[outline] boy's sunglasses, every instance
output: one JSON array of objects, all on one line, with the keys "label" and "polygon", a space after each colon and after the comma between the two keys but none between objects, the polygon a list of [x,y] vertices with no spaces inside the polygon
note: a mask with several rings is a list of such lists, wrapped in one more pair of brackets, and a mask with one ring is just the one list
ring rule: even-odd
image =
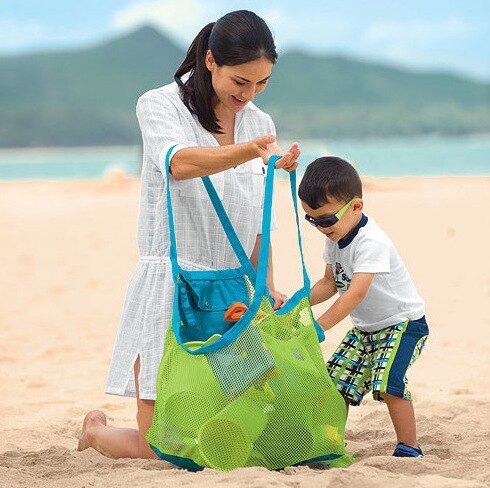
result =
[{"label": "boy's sunglasses", "polygon": [[347,210],[350,205],[357,197],[354,197],[339,210],[335,215],[326,217],[315,218],[305,213],[305,219],[312,225],[316,227],[320,227],[325,228],[332,226],[338,222]]}]

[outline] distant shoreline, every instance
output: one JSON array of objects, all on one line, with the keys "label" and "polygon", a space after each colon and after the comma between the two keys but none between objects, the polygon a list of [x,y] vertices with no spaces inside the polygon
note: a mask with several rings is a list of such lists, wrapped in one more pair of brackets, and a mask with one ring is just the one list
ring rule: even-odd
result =
[{"label": "distant shoreline", "polygon": [[[490,134],[473,134],[464,136],[452,137],[431,135],[402,138],[340,139],[299,139],[301,150],[298,172],[301,176],[308,163],[320,157],[334,155],[349,160],[357,169],[361,175],[376,177],[401,177],[410,176],[421,177],[490,175]],[[109,146],[37,147],[0,149],[0,181],[45,180],[91,180],[104,178],[107,173],[120,172],[133,176],[140,175],[143,151],[142,145],[113,145]],[[285,151],[293,141],[281,138],[278,144]],[[278,172],[278,178],[283,179],[287,175]]]},{"label": "distant shoreline", "polygon": [[[385,141],[390,142],[400,140],[426,140],[449,139],[490,139],[490,132],[474,132],[476,133],[448,134],[441,134],[437,133],[427,134],[418,134],[404,136],[400,135],[395,135],[383,137],[379,136],[338,137],[332,138],[327,137],[323,138],[300,138],[296,139],[287,137],[279,139],[279,144],[287,145],[288,143],[297,142],[304,146],[315,145],[319,143],[327,145],[332,141],[341,142]],[[5,152],[24,151],[57,151],[69,150],[71,151],[84,150],[105,150],[131,148],[136,148],[141,147],[141,144],[122,144],[118,145],[111,144],[107,145],[103,145],[45,146],[0,146],[0,154]]]},{"label": "distant shoreline", "polygon": [[[86,190],[103,188],[120,189],[126,189],[134,186],[139,188],[140,182],[140,177],[128,175],[123,172],[114,171],[100,178],[86,179],[56,180],[45,179],[17,180],[0,180],[0,188],[12,190],[17,186],[24,188],[28,187],[41,189],[52,186],[59,188],[81,189]],[[466,181],[469,184],[475,184],[480,183],[484,185],[490,184],[490,175],[445,175],[441,176],[415,176],[383,177],[361,176],[364,188],[366,192],[382,190],[384,192],[398,191],[429,186],[434,183],[447,184],[452,185],[459,184],[464,185]],[[276,183],[281,187],[288,184],[286,176],[277,178]]]}]

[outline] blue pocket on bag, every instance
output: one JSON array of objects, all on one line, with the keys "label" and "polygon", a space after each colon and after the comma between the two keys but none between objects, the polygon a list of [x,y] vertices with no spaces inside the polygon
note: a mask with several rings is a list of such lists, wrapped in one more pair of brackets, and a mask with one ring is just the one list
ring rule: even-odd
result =
[{"label": "blue pocket on bag", "polygon": [[190,279],[181,275],[178,281],[177,291],[179,295],[179,309],[182,322],[181,334],[182,342],[197,341],[205,341],[214,334],[224,334],[233,324],[225,321],[224,316],[225,311],[235,302],[242,302],[248,306],[250,301],[246,282],[243,275],[224,278],[194,278]]}]

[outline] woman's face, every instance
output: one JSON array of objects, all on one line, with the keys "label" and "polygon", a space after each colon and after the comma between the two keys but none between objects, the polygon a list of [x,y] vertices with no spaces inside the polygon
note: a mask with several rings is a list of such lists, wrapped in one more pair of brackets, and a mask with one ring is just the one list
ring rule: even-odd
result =
[{"label": "woman's face", "polygon": [[205,59],[207,69],[211,72],[212,84],[217,97],[215,108],[219,104],[233,113],[236,113],[244,108],[248,102],[251,102],[256,94],[262,92],[266,87],[271,74],[273,63],[264,57],[242,64],[231,66],[226,65],[220,66],[217,65],[210,50],[208,50]]}]

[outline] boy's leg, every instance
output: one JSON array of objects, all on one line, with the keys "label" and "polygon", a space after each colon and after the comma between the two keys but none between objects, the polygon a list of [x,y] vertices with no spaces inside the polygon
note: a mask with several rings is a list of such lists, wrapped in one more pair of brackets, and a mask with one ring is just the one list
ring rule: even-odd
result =
[{"label": "boy's leg", "polygon": [[372,383],[373,395],[376,400],[384,400],[387,404],[389,412],[396,434],[398,443],[402,443],[412,447],[417,448],[416,426],[413,406],[406,376],[406,371],[418,357],[425,343],[428,332],[428,328],[424,318],[420,320],[411,321],[393,326],[372,334],[372,340],[375,350],[373,354],[374,358]]},{"label": "boy's leg", "polygon": [[417,448],[416,425],[414,411],[412,401],[404,399],[385,393],[382,396],[387,405],[389,412],[397,437],[397,443],[402,443]]},{"label": "boy's leg", "polygon": [[89,412],[85,418],[78,446],[79,451],[92,447],[104,455],[113,458],[157,458],[157,455],[153,452],[144,438],[146,432],[150,426],[154,408],[154,401],[139,399],[139,388],[138,381],[140,365],[139,356],[134,366],[135,372],[135,380],[137,396],[137,406],[138,410],[137,415],[138,429],[120,428],[112,427],[106,425],[106,418],[102,411],[95,411]]}]

